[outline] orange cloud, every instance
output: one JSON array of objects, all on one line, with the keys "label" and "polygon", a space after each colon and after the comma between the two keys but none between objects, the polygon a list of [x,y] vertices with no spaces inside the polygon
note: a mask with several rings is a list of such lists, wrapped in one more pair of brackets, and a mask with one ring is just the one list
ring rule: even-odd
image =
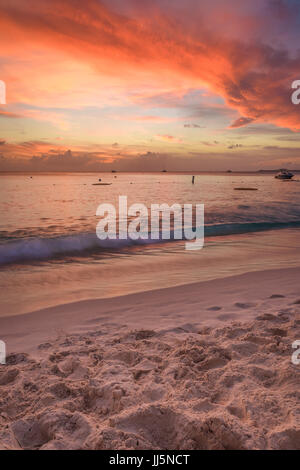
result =
[{"label": "orange cloud", "polygon": [[0,110],[0,119],[1,117],[6,118],[18,118],[22,117],[21,115],[14,113],[2,110]]},{"label": "orange cloud", "polygon": [[[1,47],[14,57],[33,50],[53,56],[53,51],[66,54],[75,61],[87,64],[100,75],[114,76],[129,86],[140,81],[152,80],[157,83],[172,85],[183,82],[192,87],[199,87],[204,85],[224,98],[228,106],[238,111],[242,117],[231,124],[233,128],[253,122],[267,122],[300,131],[300,110],[290,102],[291,82],[298,77],[300,66],[299,54],[290,55],[287,51],[253,40],[250,33],[255,29],[255,21],[242,19],[227,11],[227,17],[232,24],[232,35],[228,27],[224,28],[223,35],[221,26],[214,30],[206,26],[205,13],[201,8],[193,10],[193,20],[199,18],[198,27],[191,28],[183,16],[181,21],[172,16],[172,7],[168,16],[156,6],[153,10],[139,6],[137,15],[119,14],[97,0],[54,0],[50,2],[37,0],[5,2],[0,0],[1,13],[0,17]],[[223,11],[219,3],[217,19],[219,26]],[[41,76],[36,78],[47,82],[47,78],[41,70]],[[48,76],[48,83],[53,83],[52,77]],[[55,62],[53,68],[55,74]]]},{"label": "orange cloud", "polygon": [[254,118],[240,117],[232,123],[229,127],[232,128],[237,128],[245,126],[253,122]]},{"label": "orange cloud", "polygon": [[[211,170],[226,171],[229,167],[235,170],[240,170],[240,162],[241,156],[230,150],[209,155],[205,152],[198,151],[194,153],[175,155],[168,153],[146,151],[142,153],[137,151],[133,152],[124,150],[119,153],[115,153],[108,149],[101,151],[88,151],[76,149],[70,150],[56,147],[48,143],[45,144],[42,152],[34,153],[37,149],[41,150],[42,144],[38,142],[31,142],[13,145],[0,142],[0,171],[93,171],[110,171],[114,169],[120,171],[160,171],[164,169],[176,171],[196,171]],[[279,147],[270,148],[250,149],[242,149],[242,158],[247,161],[248,169],[267,168],[294,167],[299,168],[299,152],[297,148]],[[2,154],[2,147],[9,147],[14,155],[8,157]]]},{"label": "orange cloud", "polygon": [[156,135],[155,138],[160,141],[172,143],[182,143],[183,141],[182,139],[174,137],[175,136],[167,135]]},{"label": "orange cloud", "polygon": [[10,157],[15,156],[22,158],[28,158],[33,156],[31,155],[39,155],[56,152],[60,152],[65,148],[56,144],[50,143],[46,141],[28,141],[16,143],[11,143],[4,141],[6,140],[1,140],[1,152],[5,152],[5,156],[6,155]]}]

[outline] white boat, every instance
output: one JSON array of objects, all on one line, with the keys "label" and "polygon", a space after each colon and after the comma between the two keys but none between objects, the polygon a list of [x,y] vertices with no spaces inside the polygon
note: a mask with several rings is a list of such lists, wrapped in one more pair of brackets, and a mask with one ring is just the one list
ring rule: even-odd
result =
[{"label": "white boat", "polygon": [[278,179],[285,180],[289,180],[293,178],[294,174],[291,172],[285,169],[283,169],[277,174],[276,174],[275,178]]}]

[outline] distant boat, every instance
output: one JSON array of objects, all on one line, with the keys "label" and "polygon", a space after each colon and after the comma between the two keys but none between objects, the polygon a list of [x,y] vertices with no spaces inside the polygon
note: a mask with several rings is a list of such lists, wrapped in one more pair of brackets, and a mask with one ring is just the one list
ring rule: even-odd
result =
[{"label": "distant boat", "polygon": [[279,173],[275,175],[276,180],[277,179],[286,180],[291,180],[294,176],[295,175],[291,172],[285,169],[281,169]]},{"label": "distant boat", "polygon": [[257,191],[258,189],[259,188],[243,187],[238,187],[234,188],[234,190],[241,191]]},{"label": "distant boat", "polygon": [[91,184],[95,186],[102,185],[100,186],[105,185],[103,186],[107,185],[111,185],[113,183],[93,183],[95,184]]},{"label": "distant boat", "polygon": [[165,169],[161,171],[164,172],[164,173],[168,171]]},{"label": "distant boat", "polygon": [[118,172],[115,170],[110,171],[113,173],[114,173]]}]

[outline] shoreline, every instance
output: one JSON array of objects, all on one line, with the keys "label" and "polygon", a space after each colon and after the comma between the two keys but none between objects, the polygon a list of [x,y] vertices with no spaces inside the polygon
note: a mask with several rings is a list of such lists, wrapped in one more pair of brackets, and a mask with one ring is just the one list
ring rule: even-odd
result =
[{"label": "shoreline", "polygon": [[298,253],[299,247],[299,229],[286,229],[239,235],[208,238],[203,249],[189,252],[185,250],[181,242],[156,246],[136,247],[128,252],[129,256],[123,253],[100,254],[95,257],[81,258],[70,258],[68,262],[56,261],[48,261],[9,267],[1,270],[0,279],[2,289],[0,317],[21,315],[47,308],[82,300],[112,298],[164,288],[174,287],[257,271],[299,266]]},{"label": "shoreline", "polygon": [[[261,302],[272,295],[282,294],[293,291],[300,296],[299,280],[300,274],[300,267],[289,267],[260,271],[256,271],[171,287],[106,298],[83,300],[70,303],[60,304],[20,315],[0,317],[1,339],[7,343],[8,352],[33,352],[40,342],[46,341],[49,337],[53,339],[62,331],[68,334],[88,331],[92,325],[96,327],[118,321],[132,327],[152,328],[156,321],[167,325],[170,321],[174,324],[192,322],[196,324],[217,325],[224,322],[222,315],[226,310],[227,319],[246,320],[252,318],[257,314],[257,304],[253,305],[252,299],[258,297]],[[235,304],[240,302],[246,304],[250,303],[249,307],[236,308]],[[143,315],[139,315],[142,309]]]}]

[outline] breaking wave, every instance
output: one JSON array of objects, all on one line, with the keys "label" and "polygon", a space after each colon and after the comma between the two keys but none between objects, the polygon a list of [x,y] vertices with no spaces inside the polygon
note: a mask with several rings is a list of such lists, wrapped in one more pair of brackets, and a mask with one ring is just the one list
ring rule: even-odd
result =
[{"label": "breaking wave", "polygon": [[[146,245],[165,242],[170,242],[170,240],[164,240],[161,233],[160,240],[152,240],[150,237],[144,241],[140,239],[135,241],[128,238],[124,240],[117,239],[113,240],[99,240],[95,233],[80,233],[75,235],[54,237],[50,238],[39,238],[21,239],[7,242],[0,244],[0,265],[55,258],[61,256],[69,256],[73,254],[82,255],[92,252],[98,252],[102,250],[119,251],[128,247],[136,245]],[[287,228],[300,228],[300,221],[291,221],[289,222],[264,222],[242,223],[232,223],[208,225],[205,226],[205,237],[209,237],[236,234],[244,234],[254,232]]]}]

